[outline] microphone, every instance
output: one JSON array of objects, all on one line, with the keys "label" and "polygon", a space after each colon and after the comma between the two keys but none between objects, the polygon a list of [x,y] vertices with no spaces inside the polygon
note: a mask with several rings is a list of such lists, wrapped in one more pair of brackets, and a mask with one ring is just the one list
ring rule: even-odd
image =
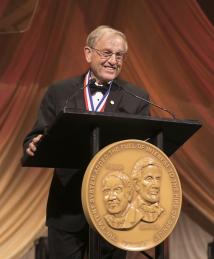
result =
[{"label": "microphone", "polygon": [[[162,107],[155,103],[144,98],[133,93],[122,86],[120,85],[114,80],[113,83],[121,89],[130,95],[147,103],[163,111],[168,113],[173,119],[177,119],[176,118],[175,114],[170,111],[167,109]],[[74,93],[67,98],[65,105],[63,109],[65,112],[66,108],[69,108],[68,105],[70,101],[74,98],[79,91],[79,90],[83,90],[88,86],[95,84],[96,80],[97,79],[91,78],[88,83],[88,84],[84,86],[79,88],[74,91]]]},{"label": "microphone", "polygon": [[144,98],[135,94],[121,86],[122,85],[115,84],[127,93],[132,96],[145,102],[157,108],[158,108],[163,111],[166,112],[171,115],[173,119],[177,119],[176,118],[175,114],[170,111],[167,109],[160,106],[155,103]]},{"label": "microphone", "polygon": [[87,85],[86,85],[75,90],[74,93],[69,96],[66,100],[65,105],[63,109],[65,111],[68,107],[69,109],[68,105],[70,101],[74,98],[79,91],[79,90],[83,90],[88,86],[93,85],[91,84],[95,84],[96,80],[97,79],[90,79]]}]

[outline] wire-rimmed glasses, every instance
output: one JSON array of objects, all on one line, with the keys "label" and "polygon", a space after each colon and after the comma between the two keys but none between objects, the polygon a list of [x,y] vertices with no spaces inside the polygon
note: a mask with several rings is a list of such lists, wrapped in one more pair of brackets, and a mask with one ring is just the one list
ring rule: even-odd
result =
[{"label": "wire-rimmed glasses", "polygon": [[124,60],[126,53],[127,52],[114,52],[107,50],[101,50],[91,47],[90,47],[91,49],[96,51],[96,52],[100,57],[104,59],[108,59],[112,57],[112,55],[115,55],[116,60],[120,62]]}]

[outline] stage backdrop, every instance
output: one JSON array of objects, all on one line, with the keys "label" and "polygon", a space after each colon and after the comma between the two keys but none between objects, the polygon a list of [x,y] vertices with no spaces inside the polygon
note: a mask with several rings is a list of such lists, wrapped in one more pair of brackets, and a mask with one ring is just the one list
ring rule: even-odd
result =
[{"label": "stage backdrop", "polygon": [[[213,27],[200,8],[195,0],[160,0],[156,1],[148,0],[101,0],[66,0],[24,1],[1,0],[0,7],[0,158],[0,258],[19,258],[29,247],[39,234],[44,225],[45,208],[52,171],[45,169],[21,168],[20,159],[22,155],[22,140],[33,124],[40,100],[47,88],[52,82],[83,73],[87,68],[83,54],[83,49],[87,34],[98,25],[106,24],[123,31],[127,36],[129,44],[128,57],[124,65],[122,77],[146,89],[149,93],[152,101],[174,112],[179,119],[194,119],[202,121],[203,127],[172,156],[172,160],[178,171],[181,179],[184,197],[184,211],[209,232],[213,232],[213,195],[214,179],[213,175],[214,161],[213,156],[214,136],[214,31]],[[171,117],[158,109],[152,109],[152,115],[159,117]]]}]

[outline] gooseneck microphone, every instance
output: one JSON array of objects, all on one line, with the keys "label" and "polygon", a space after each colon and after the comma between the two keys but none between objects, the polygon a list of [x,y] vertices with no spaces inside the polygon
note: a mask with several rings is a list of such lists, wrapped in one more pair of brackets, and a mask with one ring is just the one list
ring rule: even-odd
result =
[{"label": "gooseneck microphone", "polygon": [[176,119],[175,114],[170,111],[169,110],[158,105],[157,104],[150,101],[142,97],[137,95],[126,89],[120,85],[117,84],[117,86],[130,95],[147,103],[157,108],[158,108],[163,111],[166,112],[171,115],[173,119]]},{"label": "gooseneck microphone", "polygon": [[65,112],[66,108],[70,108],[68,106],[69,102],[73,99],[80,90],[83,90],[88,86],[95,84],[96,80],[97,79],[90,79],[87,85],[84,86],[76,89],[73,94],[70,95],[66,100],[65,105],[63,109]]},{"label": "gooseneck microphone", "polygon": [[[114,81],[113,82],[114,84],[128,94],[149,104],[163,111],[168,113],[173,119],[177,119],[176,118],[175,114],[170,111],[167,109],[162,107],[155,103],[144,98],[133,93],[125,88]],[[83,90],[88,86],[95,84],[96,80],[96,79],[93,78],[89,80],[88,84],[75,90],[73,94],[68,97],[65,103],[64,109],[63,109],[65,112],[66,108],[70,108],[68,106],[69,102],[73,99],[80,90]]]}]

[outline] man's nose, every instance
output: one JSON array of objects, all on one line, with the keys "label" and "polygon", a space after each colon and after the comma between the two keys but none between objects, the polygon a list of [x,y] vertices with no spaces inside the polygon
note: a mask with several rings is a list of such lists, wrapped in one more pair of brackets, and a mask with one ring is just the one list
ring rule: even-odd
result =
[{"label": "man's nose", "polygon": [[152,185],[156,187],[159,187],[160,185],[160,181],[156,179],[153,179],[152,181]]},{"label": "man's nose", "polygon": [[116,53],[113,53],[108,60],[111,64],[116,64],[117,62],[117,60]]},{"label": "man's nose", "polygon": [[116,197],[115,191],[111,191],[109,194],[109,200],[114,200]]}]

